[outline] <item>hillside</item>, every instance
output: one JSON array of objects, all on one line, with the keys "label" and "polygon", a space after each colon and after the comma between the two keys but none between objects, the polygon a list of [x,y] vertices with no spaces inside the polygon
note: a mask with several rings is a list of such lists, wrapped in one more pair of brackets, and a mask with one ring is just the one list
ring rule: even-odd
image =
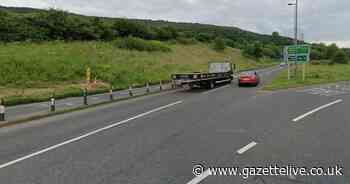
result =
[{"label": "hillside", "polygon": [[[209,42],[217,37],[221,37],[225,39],[228,45],[232,46],[236,48],[242,48],[250,42],[254,42],[258,41],[264,44],[270,44],[283,45],[287,44],[292,43],[292,39],[280,36],[277,38],[270,35],[265,35],[243,30],[236,27],[228,27],[194,23],[180,23],[157,20],[158,21],[151,20],[127,19],[127,21],[132,23],[139,24],[139,26],[145,26],[149,28],[159,28],[157,29],[168,27],[174,28],[180,36],[193,38],[197,38],[201,41],[205,41]],[[6,12],[17,17],[19,20],[20,18],[22,24],[30,23],[29,27],[33,26],[37,27],[39,23],[40,28],[43,28],[42,21],[41,23],[34,20],[35,19],[43,18],[43,15],[39,15],[47,13],[51,14],[55,12],[54,10],[43,10],[30,8],[8,7],[0,7],[0,18],[1,16],[1,12]],[[70,13],[66,14],[76,18],[75,22],[76,21],[81,22],[82,26],[86,26],[87,21],[92,21],[93,24],[96,24],[96,20],[102,21],[107,24],[105,28],[111,26],[117,21],[126,20],[119,18],[106,18],[86,16]],[[56,13],[55,16],[60,16],[64,18],[62,14],[60,15]],[[158,32],[158,30],[151,30],[151,32]],[[24,37],[29,37],[33,35],[28,35]],[[24,38],[15,38],[17,39],[26,39]],[[141,31],[145,30],[138,30]],[[21,40],[14,40],[19,41]]]},{"label": "hillside", "polygon": [[164,43],[172,50],[169,52],[150,52],[120,49],[116,47],[114,42],[71,42],[67,43],[59,41],[54,42],[38,43],[11,43],[4,45],[0,45],[0,65],[5,67],[0,67],[0,98],[6,97],[7,103],[39,101],[48,99],[51,94],[55,93],[57,97],[80,95],[85,83],[85,72],[87,67],[91,67],[93,80],[96,77],[98,84],[91,89],[92,91],[109,89],[112,84],[116,90],[126,88],[130,85],[143,85],[148,81],[157,83],[161,80],[170,80],[170,73],[180,72],[207,71],[207,64],[211,61],[220,61],[230,59],[242,69],[254,68],[268,66],[274,63],[262,60],[258,62],[242,56],[240,50],[229,48],[222,52],[215,51],[207,44],[199,43],[188,45],[169,43]]}]

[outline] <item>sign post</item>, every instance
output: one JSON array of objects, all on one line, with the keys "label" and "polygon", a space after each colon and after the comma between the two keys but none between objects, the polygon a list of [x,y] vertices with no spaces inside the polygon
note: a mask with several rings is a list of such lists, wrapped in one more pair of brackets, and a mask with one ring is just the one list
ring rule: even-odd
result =
[{"label": "sign post", "polygon": [[305,74],[306,76],[306,63],[303,63],[303,81],[305,81],[305,76],[306,78]]},{"label": "sign post", "polygon": [[307,64],[310,60],[310,50],[311,50],[309,45],[294,45],[292,46],[286,46],[285,49],[284,57],[287,59],[288,65],[288,78],[290,78],[290,62],[292,62],[296,64],[296,65],[301,64],[303,65],[303,75],[302,77],[303,81],[305,80],[306,76],[306,62]]}]

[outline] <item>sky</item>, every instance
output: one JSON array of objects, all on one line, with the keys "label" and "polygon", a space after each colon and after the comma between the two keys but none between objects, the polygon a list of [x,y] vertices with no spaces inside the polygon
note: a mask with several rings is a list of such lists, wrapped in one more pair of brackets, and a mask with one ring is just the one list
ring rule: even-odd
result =
[{"label": "sky", "polygon": [[[202,23],[238,27],[242,29],[265,34],[270,34],[277,30],[281,35],[293,37],[294,31],[294,6],[288,6],[288,3],[294,3],[296,0],[126,0],[26,0],[0,0],[0,5],[7,6],[25,7],[44,8],[45,9],[54,7],[59,9],[82,14],[87,15],[111,17],[136,18],[145,19],[164,20],[180,22],[185,22]],[[300,37],[311,42],[337,43],[340,47],[350,47],[350,35],[348,32],[350,24],[346,23],[350,20],[350,0],[299,0],[299,25]]]}]

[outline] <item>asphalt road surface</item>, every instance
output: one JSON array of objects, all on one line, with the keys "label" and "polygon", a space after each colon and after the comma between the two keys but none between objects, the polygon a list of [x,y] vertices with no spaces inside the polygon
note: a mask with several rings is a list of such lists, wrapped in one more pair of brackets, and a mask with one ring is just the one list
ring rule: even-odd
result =
[{"label": "asphalt road surface", "polygon": [[[282,184],[304,183],[311,184],[350,183],[350,150],[347,142],[350,138],[350,117],[347,113],[350,105],[350,98],[347,83],[269,93],[259,91],[259,88],[238,88],[236,83],[211,90],[173,91],[103,106],[35,121],[13,127],[0,129],[0,183],[9,184],[157,184],[211,184],[215,183]],[[241,176],[214,176],[207,167],[225,167],[256,168],[270,165],[283,167],[288,165],[307,168],[340,166],[342,176],[302,176],[298,175],[272,176],[251,176],[245,179]],[[260,71],[263,82],[269,81],[278,71],[276,67]],[[199,164],[205,166],[201,175],[195,176],[192,171],[194,166]]]}]

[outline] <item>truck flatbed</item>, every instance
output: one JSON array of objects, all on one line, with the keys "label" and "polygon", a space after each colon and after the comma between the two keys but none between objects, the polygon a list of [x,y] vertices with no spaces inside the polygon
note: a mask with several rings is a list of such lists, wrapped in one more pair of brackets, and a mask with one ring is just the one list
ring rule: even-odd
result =
[{"label": "truck flatbed", "polygon": [[216,84],[221,83],[227,82],[231,82],[233,79],[233,69],[231,64],[226,62],[224,63],[211,63],[209,68],[209,72],[207,73],[200,72],[188,73],[180,73],[174,74],[170,77],[174,80],[176,85],[181,86],[189,86],[190,88],[199,87],[205,87],[214,88]]}]

